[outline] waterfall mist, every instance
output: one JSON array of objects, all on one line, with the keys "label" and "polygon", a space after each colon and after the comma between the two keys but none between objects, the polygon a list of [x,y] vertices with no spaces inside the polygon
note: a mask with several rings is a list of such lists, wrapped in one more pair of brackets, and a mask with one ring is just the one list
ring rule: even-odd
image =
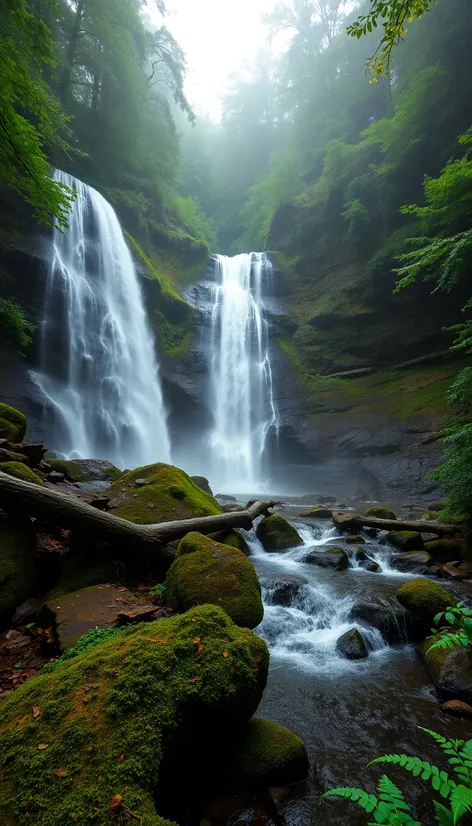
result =
[{"label": "waterfall mist", "polygon": [[263,252],[228,256],[216,255],[214,297],[211,319],[211,343],[210,384],[211,406],[214,413],[214,426],[210,438],[212,481],[221,489],[233,492],[255,491],[264,486],[264,453],[268,434],[271,428],[277,428],[277,414],[274,401],[268,334],[268,326],[263,307],[264,293],[271,281],[272,266]]},{"label": "waterfall mist", "polygon": [[68,458],[106,458],[121,468],[130,468],[160,460],[169,461],[170,453],[165,414],[152,333],[148,324],[135,268],[117,217],[112,207],[97,191],[66,173],[55,170],[54,179],[72,188],[77,195],[69,217],[69,230],[54,230],[41,334],[40,366],[34,377],[45,397],[46,440],[49,447]]}]

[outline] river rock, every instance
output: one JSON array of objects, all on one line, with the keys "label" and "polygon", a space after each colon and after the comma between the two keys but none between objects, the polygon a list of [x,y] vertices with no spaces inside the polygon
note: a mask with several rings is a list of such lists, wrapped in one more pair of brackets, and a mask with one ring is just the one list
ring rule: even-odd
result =
[{"label": "river rock", "polygon": [[21,603],[16,609],[11,622],[13,627],[21,627],[35,620],[37,616],[40,606],[39,600],[33,597],[30,598]]},{"label": "river rock", "polygon": [[355,535],[347,535],[345,538],[345,542],[348,544],[353,544],[360,545],[365,544],[365,540],[362,536],[353,534]]},{"label": "river rock", "polygon": [[367,516],[388,520],[396,520],[396,516],[394,512],[386,507],[380,506],[375,506],[368,509],[366,513]]},{"label": "river rock", "polygon": [[390,531],[387,536],[388,541],[395,547],[403,551],[423,550],[423,544],[420,533],[411,531]]},{"label": "river rock", "polygon": [[416,640],[424,639],[432,627],[434,616],[456,602],[453,596],[445,588],[427,578],[417,578],[403,584],[396,592],[397,599],[412,615],[412,622]]},{"label": "river rock", "polygon": [[332,518],[333,514],[331,510],[327,508],[320,506],[315,507],[300,511],[300,516],[308,518],[317,519],[325,519]]},{"label": "river rock", "polygon": [[265,551],[269,552],[282,551],[299,546],[303,544],[303,540],[295,529],[284,517],[279,514],[273,514],[262,519],[258,524],[256,530],[256,534],[263,546]]},{"label": "river rock", "polygon": [[333,524],[339,531],[344,532],[359,530],[359,519],[355,514],[334,513],[333,516]]},{"label": "river rock", "polygon": [[64,474],[56,471],[52,471],[47,475],[47,479],[50,483],[55,484],[57,484],[63,482],[65,478]]},{"label": "river rock", "polygon": [[410,639],[410,619],[408,613],[395,598],[387,599],[376,598],[371,600],[362,600],[355,604],[348,615],[350,620],[372,626],[380,632],[385,642],[391,645],[403,644]]},{"label": "river rock", "polygon": [[190,477],[193,482],[205,492],[212,496],[213,496],[212,491],[207,478],[202,476],[192,476]]},{"label": "river rock", "polygon": [[182,613],[199,604],[215,604],[224,609],[235,623],[246,628],[255,628],[263,619],[263,606],[261,598],[261,587],[254,567],[240,550],[213,540],[196,532],[191,532],[180,541],[175,559],[167,573],[165,584],[166,590],[166,602],[175,612]]},{"label": "river rock", "polygon": [[[98,811],[97,824],[127,823],[126,804],[137,816],[129,821],[157,826],[171,823],[158,812],[164,778],[160,773],[165,765],[168,777],[177,777],[185,790],[192,778],[184,775],[180,767],[187,754],[192,755],[191,771],[209,775],[203,759],[205,753],[216,755],[223,765],[227,748],[246,732],[246,725],[258,707],[267,679],[269,656],[265,643],[248,629],[236,627],[220,607],[205,604],[185,614],[136,626],[84,651],[81,655],[54,664],[53,670],[31,678],[22,688],[3,700],[0,727],[0,764],[3,772],[0,793],[0,806],[5,824],[27,824],[31,819],[35,826],[63,826],[76,820],[78,812],[91,812],[91,800]],[[277,754],[274,742],[271,754],[290,755],[286,739]],[[33,706],[39,706],[37,717],[33,718]]]},{"label": "river rock", "polygon": [[418,650],[433,683],[440,698],[446,700],[459,700],[470,705],[472,704],[472,652],[470,648],[456,647],[452,649],[446,648],[437,648],[430,650],[434,640],[430,639],[419,645]]},{"label": "river rock", "polygon": [[409,551],[407,552],[393,555],[390,562],[391,567],[397,570],[405,573],[428,574],[428,573],[433,565],[433,560],[427,552],[423,551]]},{"label": "river rock", "polygon": [[346,659],[355,660],[364,659],[368,657],[368,650],[364,639],[358,628],[352,628],[339,637],[336,643],[336,652]]},{"label": "river rock", "polygon": [[440,704],[440,710],[447,715],[464,719],[472,720],[472,706],[460,700],[449,700]]},{"label": "river rock", "polygon": [[361,567],[370,572],[374,572],[379,573],[383,571],[379,563],[369,558],[364,560],[359,563]]},{"label": "river rock", "polygon": [[222,494],[219,493],[215,495],[215,498],[224,502],[235,502],[237,501],[236,497],[232,495]]},{"label": "river rock", "polygon": [[336,546],[332,546],[325,549],[312,551],[302,560],[306,563],[326,568],[330,568],[341,571],[346,570],[349,566],[349,561],[346,552],[343,548]]},{"label": "river rock", "polygon": [[136,608],[143,608],[143,603],[128,589],[110,584],[99,584],[59,596],[52,596],[46,599],[38,614],[38,626],[46,628],[54,625],[60,649],[63,651],[73,646],[82,635],[95,628],[109,627],[120,624],[119,619],[120,613]]},{"label": "river rock", "polygon": [[268,597],[271,605],[278,605],[286,607],[290,607],[297,596],[298,596],[301,586],[301,582],[276,582],[271,588]]},{"label": "river rock", "polygon": [[430,554],[435,561],[441,563],[447,563],[456,561],[461,559],[461,545],[453,539],[436,537],[435,539],[427,541],[424,546],[426,551]]}]

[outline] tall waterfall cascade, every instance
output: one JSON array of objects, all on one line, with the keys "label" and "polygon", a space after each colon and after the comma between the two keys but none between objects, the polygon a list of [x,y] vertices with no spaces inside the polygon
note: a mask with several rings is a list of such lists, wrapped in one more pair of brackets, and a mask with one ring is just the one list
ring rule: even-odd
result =
[{"label": "tall waterfall cascade", "polygon": [[69,218],[69,228],[63,232],[54,230],[51,259],[47,280],[44,314],[41,330],[41,348],[39,368],[34,377],[45,398],[47,440],[52,449],[68,458],[105,458],[121,468],[130,468],[160,460],[169,462],[170,452],[166,421],[152,334],[148,324],[136,270],[117,217],[112,207],[100,193],[64,172],[55,170],[54,179],[69,187],[77,194]]},{"label": "tall waterfall cascade", "polygon": [[215,280],[211,327],[211,390],[214,426],[210,439],[212,455],[213,475],[219,486],[231,492],[247,492],[256,491],[264,486],[264,458],[269,432],[277,429],[278,422],[274,396],[267,321],[264,314],[264,298],[271,284],[272,266],[264,253],[250,253],[230,257],[218,255],[215,261]]}]

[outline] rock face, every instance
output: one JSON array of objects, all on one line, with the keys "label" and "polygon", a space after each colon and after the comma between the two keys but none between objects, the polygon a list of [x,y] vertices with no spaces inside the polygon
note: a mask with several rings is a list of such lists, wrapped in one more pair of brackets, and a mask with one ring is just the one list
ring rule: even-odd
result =
[{"label": "rock face", "polygon": [[[148,826],[172,826],[157,813],[165,790],[165,779],[159,784],[163,763],[172,774],[179,771],[179,756],[188,752],[228,746],[240,735],[259,704],[267,677],[269,656],[265,643],[248,629],[237,628],[222,609],[209,605],[195,608],[187,614],[144,624],[127,630],[29,680],[3,702],[0,711],[0,820],[10,826],[22,826],[29,821],[37,826],[60,826],[75,821],[78,812],[96,811],[93,817],[102,826],[111,826],[120,820],[121,812],[131,811]],[[39,706],[39,714],[33,715],[33,706]]]},{"label": "rock face", "polygon": [[404,553],[396,554],[391,558],[390,566],[399,571],[406,573],[411,573],[422,574],[427,573],[433,565],[433,560],[427,552],[423,551],[409,551]]},{"label": "rock face", "polygon": [[[162,463],[158,463],[135,469],[123,474],[107,491],[114,514],[130,521],[142,524],[147,524],[216,514],[221,513],[221,507],[215,499],[195,484],[185,472],[173,466]],[[142,479],[147,483],[136,488],[135,482]]]},{"label": "rock face", "polygon": [[347,554],[343,548],[337,546],[333,546],[323,550],[318,550],[310,552],[305,558],[304,562],[326,568],[331,568],[339,571],[346,570],[349,566],[349,562]]},{"label": "rock face", "polygon": [[23,413],[12,407],[4,403],[0,403],[0,437],[5,438],[10,442],[22,442],[24,438],[27,426],[27,420]]},{"label": "rock face", "polygon": [[423,550],[423,542],[420,533],[409,531],[390,531],[387,536],[388,541],[397,548],[403,551]]},{"label": "rock face", "polygon": [[166,588],[166,602],[175,612],[184,612],[196,605],[208,603],[217,605],[224,609],[236,624],[245,627],[254,628],[262,621],[263,613],[260,584],[255,569],[243,553],[235,548],[214,541],[196,532],[186,534],[179,544],[175,560],[168,571],[165,584]]},{"label": "rock face", "polygon": [[121,612],[139,607],[142,603],[127,589],[108,584],[99,584],[60,596],[54,596],[47,600],[41,608],[38,617],[38,625],[46,627],[55,626],[60,649],[63,651],[73,646],[79,638],[89,631],[98,627],[112,627],[117,624]]},{"label": "rock face", "polygon": [[446,700],[459,700],[470,705],[472,701],[472,656],[469,648],[457,647],[450,649],[437,648],[430,650],[433,640],[428,640],[418,646],[418,650],[424,662],[433,683],[440,698]]},{"label": "rock face", "polygon": [[352,628],[343,634],[336,642],[336,651],[343,657],[350,660],[356,660],[368,658],[368,650],[364,639],[358,628]]},{"label": "rock face", "polygon": [[202,476],[190,476],[191,480],[199,487],[205,492],[212,496],[213,494],[207,478]]},{"label": "rock face", "polygon": [[265,551],[269,552],[282,551],[302,545],[304,542],[296,530],[285,518],[278,514],[273,514],[262,519],[258,524],[256,530],[256,535],[261,542]]},{"label": "rock face", "polygon": [[17,520],[0,515],[0,624],[8,621],[23,601],[28,597],[33,586],[36,541],[33,527],[29,519]]}]

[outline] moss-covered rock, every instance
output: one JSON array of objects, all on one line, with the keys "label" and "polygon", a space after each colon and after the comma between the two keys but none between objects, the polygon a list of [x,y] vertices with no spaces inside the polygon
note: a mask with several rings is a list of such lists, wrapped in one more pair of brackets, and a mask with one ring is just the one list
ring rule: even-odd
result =
[{"label": "moss-covered rock", "polygon": [[47,461],[56,472],[63,473],[67,480],[73,482],[85,483],[93,481],[114,482],[119,479],[123,472],[111,463],[105,460],[85,459],[79,459],[69,460],[48,458]]},{"label": "moss-covered rock", "polygon": [[250,549],[246,541],[240,532],[236,529],[232,529],[227,531],[222,531],[209,535],[212,539],[223,544],[225,544],[238,549],[243,552],[246,556],[250,554]]},{"label": "moss-covered rock", "polygon": [[21,480],[40,485],[43,485],[43,481],[33,470],[23,463],[14,461],[16,462],[5,462],[0,465],[0,469],[1,471]]},{"label": "moss-covered rock", "polygon": [[352,534],[345,536],[345,542],[348,544],[353,544],[360,545],[365,544],[365,540],[362,536],[353,534]]},{"label": "moss-covered rock", "polygon": [[23,413],[12,407],[4,403],[0,403],[0,437],[8,439],[11,442],[22,442],[24,438],[27,426],[27,420]]},{"label": "moss-covered rock", "polygon": [[317,519],[323,519],[332,518],[333,513],[330,509],[323,506],[318,506],[314,508],[310,508],[300,511],[300,516],[308,518]]},{"label": "moss-covered rock", "polygon": [[[169,826],[169,822],[158,814],[163,791],[159,784],[161,768],[171,754],[181,754],[202,740],[207,743],[224,733],[228,744],[257,709],[267,677],[268,653],[265,643],[248,629],[237,628],[221,608],[208,606],[197,607],[187,614],[140,625],[120,633],[26,682],[2,703],[0,710],[0,822],[6,826],[64,826],[69,823],[105,825],[127,822],[126,810],[132,811],[144,826]],[[178,774],[179,764],[169,767]],[[33,706],[39,706],[39,712],[33,716]]]},{"label": "moss-covered rock", "polygon": [[428,632],[432,625],[434,616],[457,602],[450,592],[438,584],[426,578],[418,578],[405,583],[396,591],[396,596],[399,602],[413,614],[418,621],[417,625],[419,634]]},{"label": "moss-covered rock", "polygon": [[296,547],[303,544],[303,540],[295,529],[284,517],[279,514],[273,514],[262,519],[257,526],[256,530],[256,534],[258,538],[267,552],[283,551],[289,548]]},{"label": "moss-covered rock", "polygon": [[394,512],[387,508],[382,506],[374,506],[367,510],[366,515],[377,518],[389,520],[396,520],[396,516]]},{"label": "moss-covered rock", "polygon": [[472,656],[470,648],[457,647],[451,648],[437,648],[430,650],[434,640],[430,639],[418,646],[418,651],[427,669],[433,683],[440,698],[446,700],[459,700],[468,704],[472,703]]},{"label": "moss-covered rock", "polygon": [[[0,465],[7,462],[17,462],[21,463],[28,464],[28,459],[24,454],[18,453],[12,450],[0,449]],[[1,471],[1,465],[0,468]]]},{"label": "moss-covered rock", "polygon": [[445,538],[440,538],[425,542],[424,546],[425,549],[432,557],[436,562],[445,563],[452,562],[461,559],[462,553],[461,545],[453,539]]},{"label": "moss-covered rock", "polygon": [[260,584],[255,569],[242,552],[228,545],[217,542],[196,532],[186,534],[179,544],[176,558],[168,571],[165,583],[166,587],[166,603],[176,612],[183,612],[195,605],[209,603],[218,605],[225,610],[236,624],[245,627],[254,628],[262,621],[263,613]]},{"label": "moss-covered rock", "polygon": [[332,547],[318,549],[311,552],[304,558],[303,562],[326,568],[331,568],[339,571],[348,569],[349,565],[349,560],[346,551],[342,548],[338,546],[330,546]]},{"label": "moss-covered rock", "polygon": [[20,521],[5,517],[0,517],[0,623],[9,620],[18,606],[28,597],[33,587],[35,551],[36,544],[34,531],[30,520],[26,518]]},{"label": "moss-covered rock", "polygon": [[358,628],[351,628],[339,637],[336,643],[336,652],[345,659],[353,660],[366,659],[368,656],[368,650],[364,638]]},{"label": "moss-covered rock", "polygon": [[437,574],[438,568],[433,563],[431,556],[425,551],[409,551],[400,553],[393,555],[390,564],[393,569],[406,573],[428,575],[432,575]]},{"label": "moss-covered rock", "polygon": [[423,550],[423,543],[420,532],[408,531],[404,531],[392,531],[388,533],[387,538],[389,542],[397,548],[403,551]]},{"label": "moss-covered rock", "polygon": [[221,513],[221,507],[215,499],[196,485],[184,471],[174,466],[161,463],[157,463],[126,472],[106,491],[111,499],[114,514],[135,523],[146,524],[212,515]]},{"label": "moss-covered rock", "polygon": [[243,733],[232,744],[222,769],[224,776],[220,781],[223,788],[235,790],[254,790],[271,786],[283,786],[304,780],[308,776],[309,766],[305,745],[302,740],[285,727],[260,718],[253,718],[244,728]]}]

